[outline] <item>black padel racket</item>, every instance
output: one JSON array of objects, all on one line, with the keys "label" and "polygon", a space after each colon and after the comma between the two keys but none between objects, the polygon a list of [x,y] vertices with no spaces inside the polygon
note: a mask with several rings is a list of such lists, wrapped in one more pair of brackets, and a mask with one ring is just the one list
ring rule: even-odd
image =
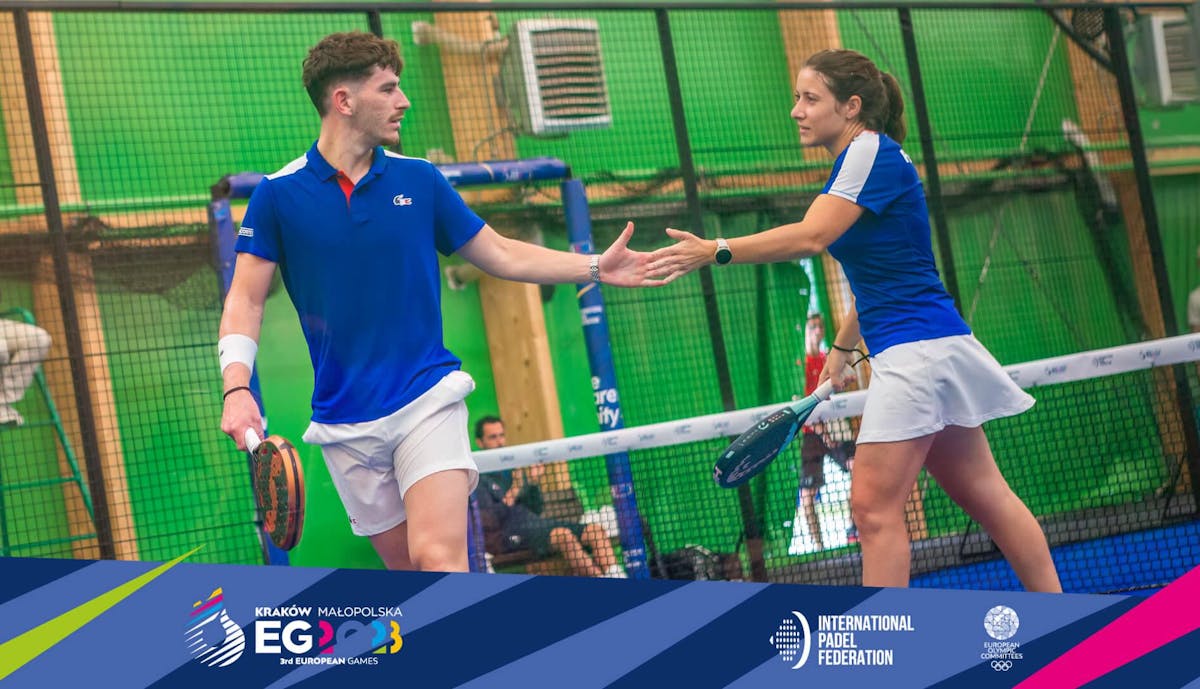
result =
[{"label": "black padel racket", "polygon": [[736,488],[762,472],[779,453],[792,441],[800,427],[818,405],[832,394],[832,383],[827,380],[809,395],[771,414],[739,436],[720,456],[714,467],[713,477],[717,485],[726,488]]}]

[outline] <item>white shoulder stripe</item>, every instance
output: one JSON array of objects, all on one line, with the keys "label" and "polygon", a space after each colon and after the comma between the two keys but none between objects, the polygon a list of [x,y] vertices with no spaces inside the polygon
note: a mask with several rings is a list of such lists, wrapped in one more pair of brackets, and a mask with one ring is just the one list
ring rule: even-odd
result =
[{"label": "white shoulder stripe", "polygon": [[856,202],[874,165],[880,144],[879,134],[867,131],[861,134],[852,141],[848,147],[843,163],[836,178],[830,188],[829,193]]},{"label": "white shoulder stripe", "polygon": [[426,162],[431,162],[424,158],[415,157],[407,156],[384,149],[384,152],[387,157],[401,159],[418,160]]},{"label": "white shoulder stripe", "polygon": [[292,161],[276,172],[271,174],[267,175],[267,179],[274,179],[294,174],[305,167],[307,163],[307,154],[306,154]]}]

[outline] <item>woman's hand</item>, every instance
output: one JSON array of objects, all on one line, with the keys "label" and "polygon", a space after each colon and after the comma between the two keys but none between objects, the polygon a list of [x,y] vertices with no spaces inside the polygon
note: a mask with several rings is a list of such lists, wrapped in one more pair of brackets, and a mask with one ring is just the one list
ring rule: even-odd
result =
[{"label": "woman's hand", "polygon": [[651,253],[647,273],[661,279],[664,284],[706,265],[714,263],[717,246],[715,240],[706,240],[688,232],[667,227],[666,234],[677,242],[673,244],[659,249]]},{"label": "woman's hand", "polygon": [[843,391],[847,385],[856,380],[856,375],[852,365],[851,356],[855,355],[851,352],[847,352],[833,348],[827,355],[825,365],[819,376],[819,384],[831,379],[834,390],[838,392]]}]

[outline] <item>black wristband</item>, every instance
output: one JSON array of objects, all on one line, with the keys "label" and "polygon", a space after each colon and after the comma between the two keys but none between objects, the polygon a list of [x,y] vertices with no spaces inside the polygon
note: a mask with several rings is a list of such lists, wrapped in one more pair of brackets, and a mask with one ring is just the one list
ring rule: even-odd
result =
[{"label": "black wristband", "polygon": [[228,390],[223,393],[223,400],[228,398],[229,395],[240,390],[245,390],[249,392],[253,395],[253,392],[249,386],[236,386]]},{"label": "black wristband", "polygon": [[839,346],[836,344],[832,344],[831,347],[836,350],[848,353],[857,353],[862,354],[862,352],[856,348],[846,348]]}]

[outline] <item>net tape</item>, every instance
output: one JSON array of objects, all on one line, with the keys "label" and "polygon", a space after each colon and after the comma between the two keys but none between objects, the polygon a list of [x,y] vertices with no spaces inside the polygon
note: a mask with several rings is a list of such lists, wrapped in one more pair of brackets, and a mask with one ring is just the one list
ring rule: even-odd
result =
[{"label": "net tape", "polygon": [[[739,410],[490,450],[473,453],[481,473],[504,470],[542,463],[575,460],[617,453],[738,435],[788,402],[771,404]],[[1011,379],[1023,388],[1032,388],[1120,374],[1200,360],[1200,333],[1190,334],[1036,360],[1003,367]],[[806,424],[862,415],[867,389],[833,395],[814,410]]]}]

